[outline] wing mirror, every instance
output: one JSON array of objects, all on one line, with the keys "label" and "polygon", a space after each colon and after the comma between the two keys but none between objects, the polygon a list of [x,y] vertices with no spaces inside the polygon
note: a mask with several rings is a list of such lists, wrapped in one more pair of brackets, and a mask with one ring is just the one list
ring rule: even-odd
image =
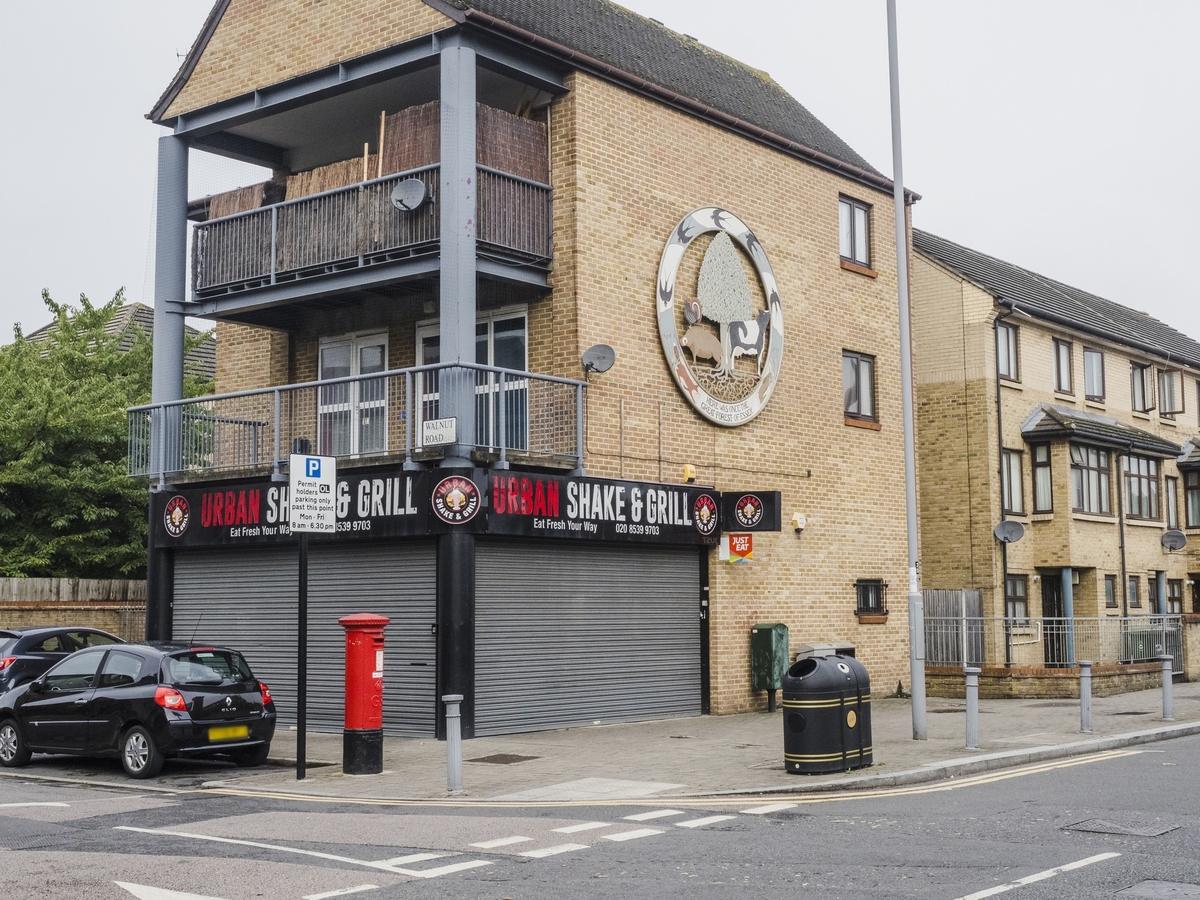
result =
[{"label": "wing mirror", "polygon": [[29,683],[29,691],[33,693],[42,693],[44,690],[44,684],[43,680],[39,678]]}]

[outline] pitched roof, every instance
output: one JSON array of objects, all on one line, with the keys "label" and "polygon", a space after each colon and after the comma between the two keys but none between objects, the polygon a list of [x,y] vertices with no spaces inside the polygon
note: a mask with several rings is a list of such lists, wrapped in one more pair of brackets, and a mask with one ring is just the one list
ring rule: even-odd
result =
[{"label": "pitched roof", "polygon": [[[136,327],[143,335],[152,340],[154,327],[154,310],[149,306],[138,302],[126,304],[118,309],[116,313],[105,325],[105,335],[120,336],[119,347],[120,352],[127,352],[131,347],[135,338],[132,328]],[[199,379],[211,382],[215,377],[216,344],[214,337],[210,336],[185,356],[185,372]],[[32,343],[39,343],[48,339],[57,323],[51,322],[27,335],[26,339]],[[185,324],[185,334],[190,338],[194,338],[202,332]]]},{"label": "pitched roof", "polygon": [[1022,422],[1022,435],[1028,441],[1065,439],[1075,440],[1120,450],[1128,449],[1159,457],[1177,457],[1181,451],[1180,446],[1149,432],[1124,424],[1113,418],[1089,412],[1051,404],[1041,404]]},{"label": "pitched roof", "polygon": [[913,229],[913,248],[969,280],[1000,300],[1034,316],[1120,343],[1148,354],[1200,368],[1200,343],[1143,312],[1134,310],[989,255],[973,250],[919,229]]}]

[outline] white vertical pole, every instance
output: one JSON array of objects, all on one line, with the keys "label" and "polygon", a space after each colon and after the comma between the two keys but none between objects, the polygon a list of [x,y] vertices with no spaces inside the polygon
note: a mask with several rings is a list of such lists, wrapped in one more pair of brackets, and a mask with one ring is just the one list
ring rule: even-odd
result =
[{"label": "white vertical pole", "polygon": [[918,575],[918,551],[912,363],[908,282],[907,233],[903,181],[899,95],[896,11],[895,0],[887,0],[887,13],[890,87],[897,270],[900,330],[908,559],[908,597],[913,739],[927,740],[924,656],[924,610]]}]

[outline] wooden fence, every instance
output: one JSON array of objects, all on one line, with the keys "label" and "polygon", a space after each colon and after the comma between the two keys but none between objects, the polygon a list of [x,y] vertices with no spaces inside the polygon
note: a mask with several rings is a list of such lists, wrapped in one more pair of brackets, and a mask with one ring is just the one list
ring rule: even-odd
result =
[{"label": "wooden fence", "polygon": [[68,625],[99,628],[129,640],[144,639],[146,596],[145,580],[118,580],[55,578],[0,578],[0,629],[52,625]]}]

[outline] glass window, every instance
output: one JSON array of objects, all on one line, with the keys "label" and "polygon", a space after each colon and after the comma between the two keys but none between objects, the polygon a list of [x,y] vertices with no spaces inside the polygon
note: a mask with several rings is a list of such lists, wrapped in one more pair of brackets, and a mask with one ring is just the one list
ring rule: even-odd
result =
[{"label": "glass window", "polygon": [[78,648],[98,646],[106,646],[121,642],[119,640],[109,635],[92,632],[85,632],[76,631],[69,632],[67,636],[68,642],[74,642]]},{"label": "glass window", "polygon": [[1160,415],[1167,416],[1183,413],[1184,409],[1182,381],[1182,373],[1178,370],[1159,370],[1158,375],[1159,405]]},{"label": "glass window", "polygon": [[1200,528],[1200,471],[1191,470],[1184,473],[1185,493],[1185,511],[1187,528]]},{"label": "glass window", "polygon": [[1024,514],[1024,509],[1022,483],[1021,452],[1012,450],[1003,450],[1001,471],[1002,479],[1002,492],[1003,510],[1007,513]]},{"label": "glass window", "polygon": [[839,199],[839,245],[841,259],[868,267],[871,261],[870,251],[869,216],[870,207],[862,202],[849,198],[843,197]]},{"label": "glass window", "polygon": [[996,325],[997,355],[997,370],[1000,378],[1015,381],[1019,381],[1018,336],[1017,326],[999,321]]},{"label": "glass window", "polygon": [[1166,516],[1166,524],[1168,529],[1179,529],[1179,522],[1177,502],[1178,484],[1178,478],[1169,476],[1165,478],[1164,495],[1164,505]]},{"label": "glass window", "polygon": [[843,371],[844,412],[847,417],[876,421],[874,374],[874,357],[843,350]]},{"label": "glass window", "polygon": [[42,679],[47,691],[57,692],[84,690],[91,687],[94,676],[104,654],[100,651],[70,655],[48,672]]},{"label": "glass window", "polygon": [[30,646],[27,651],[31,653],[63,653],[72,652],[77,647],[70,647],[64,643],[65,639],[65,635],[55,634],[45,638],[41,641]]},{"label": "glass window", "polygon": [[886,597],[887,586],[882,580],[874,579],[861,579],[856,582],[856,612],[860,614],[887,614]]},{"label": "glass window", "polygon": [[109,653],[100,676],[99,687],[115,687],[134,684],[140,679],[143,660],[131,653],[115,650]]},{"label": "glass window", "polygon": [[1010,574],[1006,579],[1005,597],[1006,605],[1006,615],[1009,620],[1024,621],[1028,619],[1028,575],[1014,575]]},{"label": "glass window", "polygon": [[[325,455],[342,456],[384,452],[387,448],[387,378],[354,381],[322,386],[319,391],[318,430],[318,452]],[[383,333],[345,337],[323,343],[320,349],[319,377],[322,381],[353,376],[365,376],[384,372],[387,368],[387,337]]]},{"label": "glass window", "polygon": [[1081,445],[1071,445],[1070,450],[1071,455],[1072,505],[1075,511],[1091,513],[1111,514],[1109,454],[1107,450]]},{"label": "glass window", "polygon": [[1052,484],[1050,460],[1050,445],[1043,444],[1032,447],[1032,462],[1034,497],[1034,513],[1051,512],[1053,508],[1052,495]]},{"label": "glass window", "polygon": [[1147,412],[1154,408],[1152,385],[1150,378],[1150,367],[1132,362],[1131,367],[1131,407],[1134,411]]},{"label": "glass window", "polygon": [[1167,605],[1166,614],[1171,615],[1177,615],[1182,614],[1183,596],[1183,581],[1180,579],[1167,579],[1167,595],[1166,593]]},{"label": "glass window", "polygon": [[225,686],[249,682],[252,678],[250,669],[240,654],[232,651],[202,650],[193,650],[176,654],[163,661],[169,681],[177,685]]},{"label": "glass window", "polygon": [[1072,349],[1072,343],[1055,339],[1054,344],[1055,376],[1055,390],[1061,393],[1073,394]]},{"label": "glass window", "polygon": [[1116,575],[1106,575],[1104,583],[1105,593],[1105,604],[1106,608],[1117,608],[1118,604],[1116,592]]},{"label": "glass window", "polygon": [[1126,514],[1130,518],[1159,520],[1159,494],[1158,461],[1144,457],[1125,455],[1122,460],[1126,489]]},{"label": "glass window", "polygon": [[1130,576],[1128,579],[1128,586],[1129,606],[1135,608],[1141,608],[1140,587],[1140,576]]},{"label": "glass window", "polygon": [[1085,395],[1087,399],[1101,401],[1105,399],[1104,356],[1103,352],[1098,350],[1084,349]]}]

